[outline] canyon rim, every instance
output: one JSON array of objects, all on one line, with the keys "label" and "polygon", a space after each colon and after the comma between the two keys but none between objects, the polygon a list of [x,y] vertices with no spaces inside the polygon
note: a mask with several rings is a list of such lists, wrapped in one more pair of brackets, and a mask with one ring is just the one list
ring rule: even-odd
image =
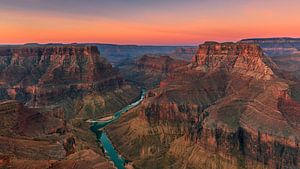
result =
[{"label": "canyon rim", "polygon": [[299,2],[291,0],[284,1],[276,0],[262,1],[212,0],[208,1],[186,0],[154,0],[150,1],[124,0],[107,1],[99,0],[84,1],[44,0],[0,0],[0,168],[7,169],[300,169],[300,41]]}]

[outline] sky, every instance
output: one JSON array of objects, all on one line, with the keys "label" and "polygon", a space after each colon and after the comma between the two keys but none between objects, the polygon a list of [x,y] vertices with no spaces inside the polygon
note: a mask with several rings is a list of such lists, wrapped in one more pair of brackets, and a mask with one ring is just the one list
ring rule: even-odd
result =
[{"label": "sky", "polygon": [[0,0],[0,44],[46,43],[63,43],[88,42],[126,44],[167,45],[195,45],[207,41],[237,41],[244,38],[271,37],[300,37],[300,14],[299,10],[300,4],[300,0],[183,0],[76,0]]}]

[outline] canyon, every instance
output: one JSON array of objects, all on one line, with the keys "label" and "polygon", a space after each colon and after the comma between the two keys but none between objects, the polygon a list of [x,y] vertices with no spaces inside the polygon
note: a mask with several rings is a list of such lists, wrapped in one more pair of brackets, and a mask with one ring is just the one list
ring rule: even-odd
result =
[{"label": "canyon", "polygon": [[[234,43],[230,42],[222,43],[208,41],[196,47],[190,46],[146,46],[95,44],[33,44],[0,46],[0,168],[101,168],[106,169],[120,167],[113,164],[111,159],[101,141],[102,132],[106,134],[105,141],[111,143],[118,159],[117,151],[129,165],[125,167],[142,168],[192,168],[209,168],[213,169],[224,168],[285,168],[294,169],[299,168],[300,110],[299,56],[295,50],[285,50],[292,46],[298,50],[297,39],[278,38],[274,39],[249,39]],[[87,123],[94,120],[105,119],[96,123]]]},{"label": "canyon", "polygon": [[[296,89],[297,79],[287,79],[283,77],[279,66],[266,56],[258,44],[238,43],[227,43],[207,42],[199,46],[197,53],[189,64],[177,64],[170,66],[172,71],[168,71],[158,84],[150,87],[145,99],[141,104],[123,116],[118,123],[111,124],[107,129],[107,133],[122,155],[132,162],[135,168],[299,168],[299,106]],[[135,67],[140,68],[141,72],[161,71],[160,62],[163,66],[165,58],[158,58],[154,60],[149,56],[148,58],[142,58],[135,63]],[[145,83],[152,83],[151,79]],[[148,63],[143,63],[146,59]]]},{"label": "canyon", "polygon": [[115,87],[122,84],[122,79],[115,71],[110,64],[106,63],[103,58],[101,58],[96,47],[56,46],[46,46],[42,47],[16,47],[11,49],[1,48],[0,54],[1,56],[1,87],[2,95],[7,99],[12,99],[21,100],[27,103],[40,105],[51,102],[51,98],[56,97],[55,99],[65,96],[70,96],[85,90],[102,90],[106,87]]},{"label": "canyon", "polygon": [[193,57],[196,52],[197,48],[196,46],[157,46],[135,45],[126,45],[106,44],[102,44],[94,43],[92,44],[83,44],[86,45],[90,45],[97,46],[98,50],[101,51],[102,55],[106,58],[107,58],[109,62],[116,66],[123,63],[124,62],[135,59],[144,55],[153,55],[160,56],[167,55],[177,59],[184,60],[189,60]]},{"label": "canyon", "polygon": [[140,90],[135,86],[129,84],[121,77],[117,69],[107,62],[105,58],[101,57],[97,47],[93,46],[71,45],[40,45],[36,46],[28,45],[20,46],[4,46],[0,47],[0,76],[1,81],[0,110],[1,114],[0,165],[1,168],[108,168],[114,168],[113,164],[106,158],[104,152],[99,147],[96,137],[90,130],[90,124],[85,122],[88,118],[94,118],[109,115],[135,100],[139,95]]},{"label": "canyon", "polygon": [[171,57],[169,56],[145,55],[141,57],[140,57],[133,61],[126,62],[122,64],[121,63],[118,67],[121,71],[121,75],[126,79],[127,79],[140,86],[142,86],[146,88],[150,88],[155,86],[159,84],[162,79],[166,78],[167,74],[174,71],[176,68],[188,64],[188,62],[183,60],[178,60]]}]

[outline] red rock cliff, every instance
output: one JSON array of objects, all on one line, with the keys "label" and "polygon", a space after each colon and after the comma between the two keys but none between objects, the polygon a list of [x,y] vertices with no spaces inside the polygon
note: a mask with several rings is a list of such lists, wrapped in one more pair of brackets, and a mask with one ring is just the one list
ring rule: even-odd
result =
[{"label": "red rock cliff", "polygon": [[114,68],[101,57],[97,47],[91,46],[61,45],[56,46],[48,45],[44,46],[37,46],[33,47],[29,46],[22,46],[4,47],[0,48],[0,79],[2,98],[18,99],[25,102],[35,97],[42,98],[47,95],[48,98],[52,96],[58,97],[67,94],[66,92],[83,91],[94,90],[92,89],[101,90],[117,86],[122,84],[122,79]]},{"label": "red rock cliff", "polygon": [[270,61],[268,58],[263,55],[263,51],[258,45],[254,44],[232,43],[223,43],[211,42],[207,42],[201,45],[200,45],[198,50],[196,54],[193,59],[194,65],[199,70],[206,72],[225,71],[231,73],[238,73],[245,76],[249,76],[254,77],[258,79],[263,79],[267,80],[271,79],[274,74],[272,70],[268,65]]},{"label": "red rock cliff", "polygon": [[[178,71],[170,72],[167,77],[162,81],[160,86],[148,92],[145,101],[134,110],[123,117],[118,124],[113,124],[110,130],[112,140],[118,144],[123,152],[135,161],[137,166],[142,162],[152,159],[157,162],[143,168],[152,168],[155,164],[161,168],[171,164],[176,168],[183,168],[187,165],[197,168],[299,168],[299,142],[300,134],[298,116],[299,104],[291,98],[287,92],[290,88],[289,81],[278,77],[275,70],[276,66],[268,58],[264,56],[259,46],[250,44],[232,43],[213,43],[200,44],[197,54],[194,58],[193,63]],[[140,151],[131,152],[132,149]]]}]

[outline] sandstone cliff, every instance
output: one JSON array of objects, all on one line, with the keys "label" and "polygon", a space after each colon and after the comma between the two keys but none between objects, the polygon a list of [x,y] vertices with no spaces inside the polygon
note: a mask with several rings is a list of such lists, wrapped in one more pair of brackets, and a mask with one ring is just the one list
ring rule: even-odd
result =
[{"label": "sandstone cliff", "polygon": [[89,130],[90,124],[85,122],[87,119],[100,117],[107,114],[111,114],[131,102],[139,96],[139,90],[134,86],[127,84],[119,74],[100,54],[97,47],[77,45],[27,45],[23,46],[14,46],[0,47],[0,119],[0,131],[1,135],[0,140],[0,168],[79,168],[113,168],[113,166],[104,155],[96,140],[96,136]]},{"label": "sandstone cliff", "polygon": [[93,141],[93,133],[85,132],[85,137],[91,139],[91,142],[84,141],[70,130],[71,128],[64,118],[64,113],[61,109],[57,109],[45,112],[40,110],[26,107],[21,103],[14,100],[9,100],[7,101],[0,102],[0,127],[1,125],[0,134],[0,168],[14,168],[18,169],[23,168],[31,168],[35,169],[44,168],[73,168],[76,163],[76,168],[92,168],[96,167],[113,168],[112,164],[104,157],[104,155]]},{"label": "sandstone cliff", "polygon": [[89,46],[60,45],[58,46],[40,46],[34,47],[28,46],[4,47],[0,48],[0,71],[2,98],[16,99],[32,105],[47,104],[54,98],[58,99],[67,95],[71,96],[84,91],[98,90],[99,91],[109,88],[113,88],[122,85],[123,81],[116,71],[104,58],[100,57],[97,47]]},{"label": "sandstone cliff", "polygon": [[160,82],[160,86],[149,91],[145,101],[134,110],[124,116],[118,124],[114,124],[108,129],[113,142],[119,146],[119,150],[138,168],[180,168],[299,168],[299,144],[300,134],[298,116],[298,102],[291,97],[292,86],[293,82],[280,78],[277,74],[278,67],[268,58],[264,55],[260,47],[254,44],[232,43],[221,43],[210,42],[199,46],[198,51],[191,64],[177,68],[178,71],[170,72],[165,79]]},{"label": "sandstone cliff", "polygon": [[265,80],[271,79],[274,74],[272,70],[272,65],[267,65],[271,63],[270,59],[264,56],[262,51],[259,46],[254,44],[232,43],[224,43],[222,44],[214,42],[207,42],[204,44],[199,46],[199,48],[196,54],[193,59],[195,63],[196,69],[207,72],[218,71],[224,71],[233,74],[240,73],[238,74],[254,77],[258,79],[260,78],[267,79]]}]

